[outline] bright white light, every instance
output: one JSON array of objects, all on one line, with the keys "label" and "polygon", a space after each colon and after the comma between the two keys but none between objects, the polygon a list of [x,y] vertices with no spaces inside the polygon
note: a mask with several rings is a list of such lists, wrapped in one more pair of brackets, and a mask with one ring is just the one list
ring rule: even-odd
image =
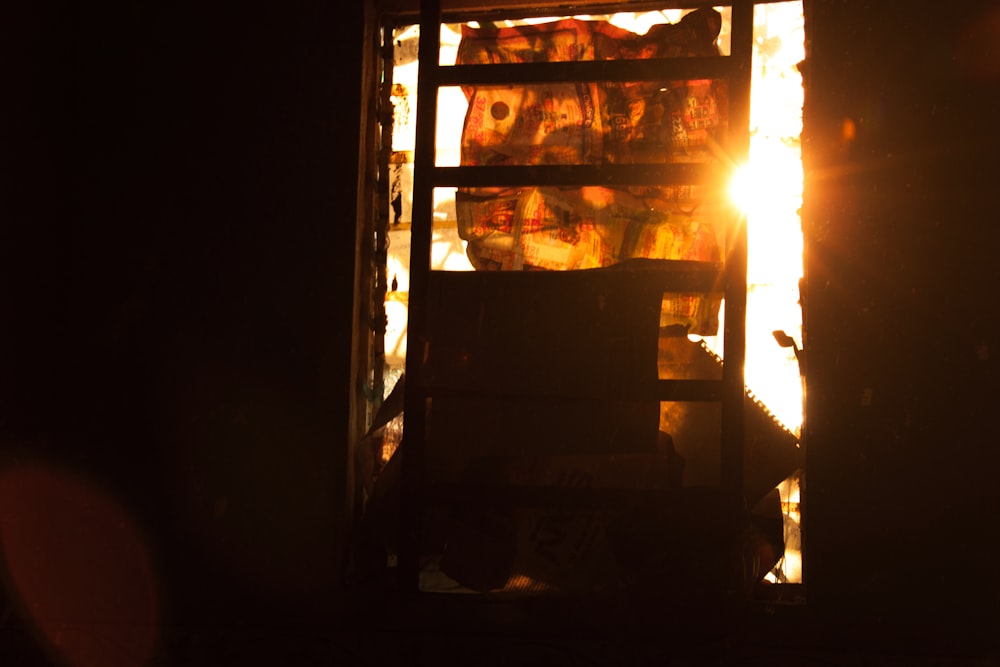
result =
[{"label": "bright white light", "polygon": [[753,187],[751,166],[747,165],[743,165],[735,170],[730,182],[728,193],[734,204],[744,213],[748,211],[752,203],[752,191]]},{"label": "bright white light", "polygon": [[785,214],[791,205],[791,211],[796,212],[801,195],[803,181],[801,162],[798,151],[789,149],[782,144],[780,139],[766,139],[752,142],[749,163],[737,168],[730,182],[729,194],[734,203],[749,217],[763,220]]}]

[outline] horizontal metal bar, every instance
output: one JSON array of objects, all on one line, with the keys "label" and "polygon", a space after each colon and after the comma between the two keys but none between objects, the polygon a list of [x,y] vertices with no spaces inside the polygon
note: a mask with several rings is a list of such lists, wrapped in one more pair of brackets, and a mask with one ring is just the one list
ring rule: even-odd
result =
[{"label": "horizontal metal bar", "polygon": [[737,73],[736,64],[729,56],[711,56],[707,57],[662,58],[633,60],[568,61],[564,62],[508,63],[445,66],[438,68],[437,75],[438,86],[481,85],[504,85],[561,82],[619,82],[660,81],[727,78]]},{"label": "horizontal metal bar", "polygon": [[562,187],[583,186],[618,186],[641,185],[653,186],[692,185],[721,186],[725,181],[725,170],[721,165],[704,163],[670,163],[666,164],[587,165],[534,165],[435,167],[431,177],[435,187],[450,186],[467,188],[478,187],[557,186]]},{"label": "horizontal metal bar", "polygon": [[538,392],[527,392],[515,395],[508,392],[499,392],[486,389],[472,388],[468,386],[450,387],[433,383],[427,384],[427,397],[448,397],[454,399],[521,399],[528,401],[548,399],[590,401],[598,400],[632,402],[650,401],[671,402],[716,402],[721,401],[725,392],[725,382],[721,380],[693,379],[660,379],[649,382],[636,380],[629,390],[624,391],[619,388],[613,396],[603,395],[596,395],[592,392],[564,393],[557,396]]},{"label": "horizontal metal bar", "polygon": [[465,385],[461,386],[449,386],[439,383],[431,382],[425,385],[427,397],[479,400],[489,399],[496,400],[520,399],[526,401],[533,401],[549,399],[582,401],[613,400],[628,402],[655,401],[690,402],[712,402],[721,400],[725,389],[722,380],[665,379],[648,382],[636,381],[627,391],[617,390],[613,396],[598,395],[594,392],[567,392],[554,395],[537,391],[528,391],[518,394]]},{"label": "horizontal metal bar", "polygon": [[651,285],[655,284],[666,293],[690,292],[703,293],[720,293],[724,291],[725,285],[724,265],[722,263],[687,260],[671,260],[638,258],[625,261],[620,267],[633,271],[641,272],[642,280]]},{"label": "horizontal metal bar", "polygon": [[[713,0],[673,0],[666,2],[659,0],[645,0],[631,1],[626,4],[604,0],[574,0],[570,2],[557,2],[550,4],[541,4],[531,0],[446,0],[442,5],[442,22],[447,23],[545,17],[557,17],[601,14],[612,14],[623,11],[634,12],[652,11],[664,9],[691,9],[713,7],[730,7],[734,0],[723,1]],[[380,11],[404,21],[408,19],[415,20],[419,7],[419,0],[382,0],[379,5]],[[790,0],[752,0],[752,4],[768,4],[776,1],[785,2]]]},{"label": "horizontal metal bar", "polygon": [[590,488],[572,487],[493,485],[449,483],[434,483],[425,487],[426,499],[435,503],[494,508],[533,507],[549,509],[572,510],[623,509],[633,507],[659,507],[677,496],[679,492],[662,489]]}]

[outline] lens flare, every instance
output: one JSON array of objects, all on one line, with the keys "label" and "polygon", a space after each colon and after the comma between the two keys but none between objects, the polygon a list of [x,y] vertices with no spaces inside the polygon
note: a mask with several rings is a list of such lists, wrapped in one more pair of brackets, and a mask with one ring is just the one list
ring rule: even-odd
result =
[{"label": "lens flare", "polygon": [[41,642],[56,664],[72,667],[100,664],[112,667],[139,667],[147,663],[158,642],[159,595],[150,553],[138,525],[112,495],[82,476],[39,464],[22,466],[0,471],[0,549],[4,566],[3,579],[21,605],[21,611],[33,623]]}]

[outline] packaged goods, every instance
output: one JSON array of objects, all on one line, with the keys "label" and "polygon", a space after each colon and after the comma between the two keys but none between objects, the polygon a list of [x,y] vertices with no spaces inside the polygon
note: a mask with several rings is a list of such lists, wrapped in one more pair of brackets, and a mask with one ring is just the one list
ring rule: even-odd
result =
[{"label": "packaged goods", "polygon": [[[715,80],[551,83],[463,87],[468,104],[462,135],[461,160],[463,165],[643,164],[718,160],[716,146],[726,128],[724,86]],[[456,213],[460,238],[467,242],[467,256],[476,270],[575,270],[607,267],[634,258],[720,262],[729,212],[715,203],[718,193],[698,184],[630,187],[530,187],[518,188],[462,188],[456,192]],[[714,56],[722,17],[713,9],[691,11],[678,23],[652,26],[643,36],[602,21],[571,19],[514,27],[464,27],[456,64],[525,63]],[[681,326],[700,336],[717,333],[720,294],[665,294],[661,326]]]}]

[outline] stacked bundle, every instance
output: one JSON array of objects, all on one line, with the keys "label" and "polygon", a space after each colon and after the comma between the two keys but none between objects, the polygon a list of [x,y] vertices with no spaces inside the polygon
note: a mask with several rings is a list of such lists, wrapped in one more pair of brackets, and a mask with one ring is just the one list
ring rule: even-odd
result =
[{"label": "stacked bundle", "polygon": [[[716,134],[725,131],[725,82],[712,80],[666,81],[545,83],[513,86],[470,86],[463,89],[469,104],[462,135],[462,165],[652,164],[715,161]],[[566,270],[605,267],[634,257],[720,262],[724,210],[705,187],[689,186],[579,187],[465,188],[456,193],[456,208],[460,235],[468,242],[468,257],[479,270]],[[456,63],[475,64],[686,57],[719,55],[715,43],[722,21],[717,11],[706,9],[690,13],[678,23],[654,26],[642,36],[604,22],[573,19],[511,28],[464,28]],[[719,295],[673,295],[664,300],[664,326],[680,324],[699,334],[713,335],[718,326]]]}]

